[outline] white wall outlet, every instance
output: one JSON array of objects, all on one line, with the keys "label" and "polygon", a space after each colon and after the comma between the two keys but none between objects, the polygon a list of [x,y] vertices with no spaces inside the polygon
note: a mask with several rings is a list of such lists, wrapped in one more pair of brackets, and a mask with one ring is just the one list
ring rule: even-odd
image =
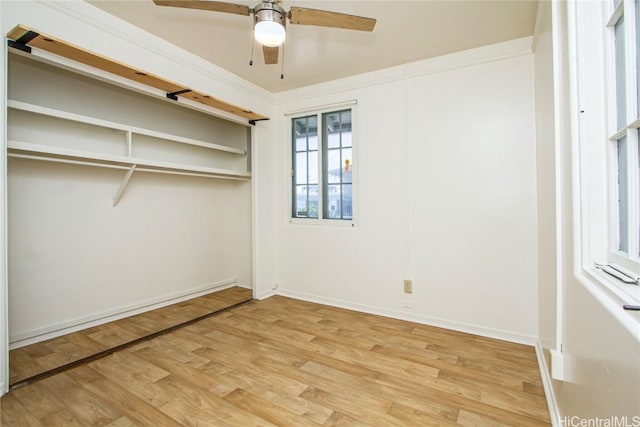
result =
[{"label": "white wall outlet", "polygon": [[411,294],[413,291],[413,287],[412,280],[410,279],[405,279],[404,282],[404,293],[406,293]]}]

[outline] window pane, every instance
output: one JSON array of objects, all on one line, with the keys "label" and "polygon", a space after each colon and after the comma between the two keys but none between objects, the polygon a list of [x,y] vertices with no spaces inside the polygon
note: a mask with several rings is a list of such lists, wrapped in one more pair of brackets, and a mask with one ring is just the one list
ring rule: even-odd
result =
[{"label": "window pane", "polygon": [[614,7],[618,5],[619,4],[621,0],[614,0]]},{"label": "window pane", "polygon": [[294,215],[295,217],[310,218],[317,218],[318,210],[318,185],[300,185],[296,186],[295,203],[295,210]]},{"label": "window pane", "polygon": [[308,121],[307,128],[307,133],[309,146],[308,149],[311,150],[317,150],[317,138],[318,132],[317,115],[307,117]]},{"label": "window pane", "polygon": [[301,117],[293,120],[292,127],[292,131],[293,137],[295,141],[295,147],[296,151],[304,151],[308,148],[306,147],[307,135],[307,131],[308,127],[307,125],[308,117]]},{"label": "window pane", "polygon": [[351,110],[346,110],[341,113],[341,131],[344,132],[350,132],[351,130]]},{"label": "window pane", "polygon": [[341,167],[340,150],[328,150],[326,156],[327,154],[327,182],[332,183],[340,183],[341,171]]},{"label": "window pane", "polygon": [[318,151],[308,152],[308,184],[318,184]]},{"label": "window pane", "polygon": [[334,219],[341,219],[341,185],[327,185],[327,195],[326,199],[327,201],[325,210],[327,218]]},{"label": "window pane", "polygon": [[338,133],[329,133],[327,136],[327,148],[339,148],[340,146],[340,134]]},{"label": "window pane", "polygon": [[324,116],[325,124],[324,126],[328,133],[340,133],[340,113],[325,113]]},{"label": "window pane", "polygon": [[624,16],[622,16],[615,26],[615,52],[616,74],[616,101],[617,123],[617,130],[623,129],[626,125],[626,121],[625,70],[625,51],[624,28]]},{"label": "window pane", "polygon": [[353,165],[352,158],[352,148],[341,149],[342,153],[341,169],[342,181],[344,183],[352,183],[352,169]]},{"label": "window pane", "polygon": [[628,201],[628,190],[629,186],[627,161],[628,157],[627,141],[626,137],[618,141],[617,146],[618,180],[618,227],[619,241],[618,250],[622,252],[628,253]]},{"label": "window pane", "polygon": [[318,148],[318,139],[317,134],[314,136],[310,136],[308,139],[308,149],[311,151],[317,150]]},{"label": "window pane", "polygon": [[308,187],[305,185],[300,185],[295,187],[295,206],[294,217],[308,217]]},{"label": "window pane", "polygon": [[344,132],[346,133],[342,133],[341,138],[342,143],[342,147],[351,147],[352,145],[352,133],[350,132]]},{"label": "window pane", "polygon": [[308,190],[308,218],[318,218],[318,185],[309,185]]},{"label": "window pane", "polygon": [[353,219],[352,202],[352,185],[348,184],[342,186],[342,215],[343,219]]},{"label": "window pane", "polygon": [[307,152],[296,153],[295,177],[296,184],[307,184]]},{"label": "window pane", "polygon": [[296,138],[296,151],[305,151],[306,149],[307,142],[306,137],[298,137],[300,138]]}]

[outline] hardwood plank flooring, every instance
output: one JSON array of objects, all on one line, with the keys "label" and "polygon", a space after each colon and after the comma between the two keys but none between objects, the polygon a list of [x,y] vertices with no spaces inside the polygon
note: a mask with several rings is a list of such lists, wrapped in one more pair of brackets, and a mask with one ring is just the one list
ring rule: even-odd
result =
[{"label": "hardwood plank flooring", "polygon": [[[551,424],[533,347],[276,296],[242,305],[70,370],[11,391],[0,400],[2,425],[23,426],[53,425],[242,426],[541,426]],[[47,353],[41,349],[33,349],[32,355]]]},{"label": "hardwood plank flooring", "polygon": [[234,287],[129,317],[16,349],[9,351],[10,379],[11,386],[57,369],[61,367],[143,338],[176,326],[247,301],[252,300],[252,290],[240,287]]}]

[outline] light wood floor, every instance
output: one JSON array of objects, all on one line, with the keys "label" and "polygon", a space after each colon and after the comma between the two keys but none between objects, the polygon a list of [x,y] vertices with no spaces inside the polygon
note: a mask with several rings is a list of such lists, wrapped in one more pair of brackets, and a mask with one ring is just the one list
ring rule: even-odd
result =
[{"label": "light wood floor", "polygon": [[159,426],[408,426],[487,425],[538,426],[549,425],[549,417],[534,351],[531,347],[280,297],[249,303],[73,369],[11,391],[0,400],[2,424],[10,426],[97,425],[124,426],[138,425]]},{"label": "light wood floor", "polygon": [[189,300],[87,329],[9,351],[10,367],[10,385],[14,385],[35,376],[40,375],[66,365],[159,332],[192,320],[227,308],[252,299],[252,290],[240,287],[233,287]]}]

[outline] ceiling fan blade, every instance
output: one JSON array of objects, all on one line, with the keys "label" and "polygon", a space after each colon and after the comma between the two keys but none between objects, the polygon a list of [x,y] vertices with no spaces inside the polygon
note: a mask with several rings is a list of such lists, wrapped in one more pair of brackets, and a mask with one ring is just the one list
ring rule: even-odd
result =
[{"label": "ceiling fan blade", "polygon": [[292,24],[309,25],[365,31],[373,31],[376,23],[376,19],[357,16],[321,10],[298,7],[291,7],[289,14],[289,19]]},{"label": "ceiling fan blade", "polygon": [[264,61],[266,65],[276,64],[278,63],[279,49],[278,47],[271,47],[263,46]]},{"label": "ceiling fan blade", "polygon": [[185,8],[219,12],[237,14],[239,15],[250,16],[250,10],[248,6],[237,4],[217,1],[195,0],[153,0],[156,5],[161,6],[165,6]]}]

